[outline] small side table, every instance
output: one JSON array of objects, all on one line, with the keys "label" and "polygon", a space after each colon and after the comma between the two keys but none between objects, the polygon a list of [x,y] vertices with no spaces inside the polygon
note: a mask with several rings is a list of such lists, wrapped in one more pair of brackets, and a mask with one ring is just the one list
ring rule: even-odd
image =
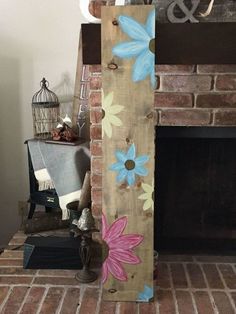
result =
[{"label": "small side table", "polygon": [[51,189],[40,191],[38,189],[38,183],[36,177],[35,179],[34,171],[30,154],[28,143],[29,140],[26,140],[25,143],[27,145],[28,161],[29,176],[30,190],[30,196],[28,200],[29,204],[30,202],[30,207],[28,215],[28,219],[32,219],[37,204],[40,205],[44,206],[46,212],[50,212],[53,208],[60,208],[59,203],[59,199],[55,189]]}]

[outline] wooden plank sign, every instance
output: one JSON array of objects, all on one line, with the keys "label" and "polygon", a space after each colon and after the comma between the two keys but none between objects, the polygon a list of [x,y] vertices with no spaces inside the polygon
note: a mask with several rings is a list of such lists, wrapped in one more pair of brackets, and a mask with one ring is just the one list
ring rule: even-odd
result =
[{"label": "wooden plank sign", "polygon": [[148,302],[153,299],[153,228],[154,152],[154,115],[153,111],[154,97],[154,89],[156,84],[154,67],[155,59],[155,11],[154,6],[144,5],[146,6],[130,6],[102,7],[102,78],[103,86],[102,107],[103,117],[102,121],[103,149],[103,226],[102,234],[104,251],[103,258],[103,299],[114,301],[133,301]]}]

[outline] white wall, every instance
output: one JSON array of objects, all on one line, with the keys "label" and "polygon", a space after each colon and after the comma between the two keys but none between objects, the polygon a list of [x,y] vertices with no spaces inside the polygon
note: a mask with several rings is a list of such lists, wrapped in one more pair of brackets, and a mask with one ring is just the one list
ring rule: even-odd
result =
[{"label": "white wall", "polygon": [[31,111],[31,103],[32,95],[40,88],[39,83],[44,75],[50,83],[51,88],[59,85],[65,73],[69,77],[74,85],[80,25],[83,21],[79,9],[79,0],[0,0],[0,246],[7,243],[10,238],[19,227],[20,219],[17,206],[19,200],[27,200],[29,193],[26,148],[23,141],[32,137],[33,133]]}]

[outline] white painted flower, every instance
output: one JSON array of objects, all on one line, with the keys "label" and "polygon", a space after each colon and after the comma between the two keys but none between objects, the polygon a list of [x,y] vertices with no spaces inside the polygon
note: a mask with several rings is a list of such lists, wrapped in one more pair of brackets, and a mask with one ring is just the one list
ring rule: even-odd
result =
[{"label": "white painted flower", "polygon": [[143,200],[145,200],[143,207],[144,212],[145,211],[149,209],[154,209],[154,202],[153,198],[154,192],[154,180],[151,185],[144,183],[142,183],[142,187],[145,193],[141,194],[138,198],[138,199]]},{"label": "white painted flower", "polygon": [[104,132],[110,139],[112,135],[112,125],[117,126],[122,126],[122,121],[115,115],[122,111],[124,107],[120,105],[113,105],[113,101],[114,93],[112,92],[105,96],[102,90],[102,137],[104,137]]}]

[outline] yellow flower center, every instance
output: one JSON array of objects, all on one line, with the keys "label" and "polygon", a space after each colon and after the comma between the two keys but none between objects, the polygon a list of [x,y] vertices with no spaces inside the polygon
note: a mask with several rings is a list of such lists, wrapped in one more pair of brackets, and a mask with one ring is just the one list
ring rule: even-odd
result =
[{"label": "yellow flower center", "polygon": [[127,160],[125,163],[125,168],[128,170],[133,170],[135,167],[135,162],[132,160]]},{"label": "yellow flower center", "polygon": [[106,110],[102,109],[102,120],[105,116],[105,111]]},{"label": "yellow flower center", "polygon": [[150,40],[149,45],[149,50],[153,53],[155,54],[155,38],[154,38]]},{"label": "yellow flower center", "polygon": [[106,242],[104,241],[102,241],[102,261],[104,262],[107,258],[109,254],[109,248]]}]

